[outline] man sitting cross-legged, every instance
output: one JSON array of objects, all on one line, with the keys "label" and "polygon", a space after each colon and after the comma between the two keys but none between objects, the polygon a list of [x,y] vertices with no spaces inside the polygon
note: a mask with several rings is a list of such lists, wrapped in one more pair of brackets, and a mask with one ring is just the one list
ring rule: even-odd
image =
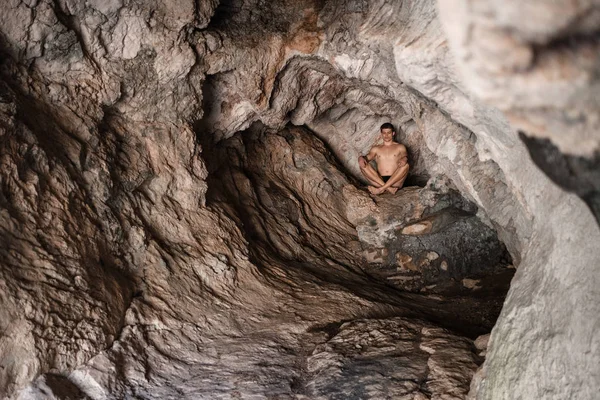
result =
[{"label": "man sitting cross-legged", "polygon": [[[367,156],[359,156],[358,160],[361,171],[371,184],[367,189],[373,194],[378,195],[387,191],[393,194],[402,186],[408,174],[409,167],[406,147],[399,143],[394,142],[394,137],[396,133],[394,127],[391,123],[384,123],[380,129],[384,144],[373,146]],[[372,167],[369,162],[375,160],[377,164],[377,170]]]}]

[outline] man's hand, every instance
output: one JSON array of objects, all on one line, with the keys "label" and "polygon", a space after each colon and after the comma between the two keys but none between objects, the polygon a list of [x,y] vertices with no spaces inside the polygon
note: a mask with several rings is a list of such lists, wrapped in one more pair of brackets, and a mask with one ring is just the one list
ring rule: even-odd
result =
[{"label": "man's hand", "polygon": [[364,156],[359,156],[358,161],[359,165],[361,168],[365,168],[366,167],[368,163]]}]

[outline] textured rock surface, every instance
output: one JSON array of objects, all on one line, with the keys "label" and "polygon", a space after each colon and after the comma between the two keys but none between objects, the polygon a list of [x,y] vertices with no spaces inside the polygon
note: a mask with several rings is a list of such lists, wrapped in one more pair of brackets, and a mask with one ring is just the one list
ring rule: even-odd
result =
[{"label": "textured rock surface", "polygon": [[[434,179],[424,188],[408,187],[395,196],[382,196],[376,200],[377,207],[373,213],[355,223],[359,238],[363,243],[364,253],[373,270],[368,270],[372,275],[386,278],[393,286],[409,291],[416,291],[451,295],[481,289],[485,286],[486,291],[504,293],[512,276],[510,257],[503,246],[498,240],[494,231],[480,221],[475,215],[476,207],[462,198],[442,181]],[[488,280],[486,284],[481,284],[480,279]]]},{"label": "textured rock surface", "polygon": [[469,378],[479,360],[473,353],[471,342],[454,336],[438,328],[395,318],[383,321],[377,320],[359,320],[342,324],[327,342],[318,345],[307,360],[309,398],[322,399],[378,398],[411,399],[426,399],[431,398],[462,399],[468,393]]},{"label": "textured rock surface", "polygon": [[[480,399],[591,398],[599,391],[598,276],[600,229],[579,196],[597,211],[598,96],[597,6],[594,1],[563,4],[479,2],[387,1],[300,2],[244,0],[202,1],[8,1],[0,12],[0,290],[0,394],[10,398],[327,398],[344,397],[359,389],[353,376],[360,376],[364,397],[463,398],[479,359],[467,336],[485,333],[494,323],[503,295],[478,274],[506,274],[509,259],[492,233],[504,244],[517,271],[469,396]],[[358,188],[356,159],[377,137],[379,125],[389,119],[402,129],[398,138],[408,146],[413,174],[409,183],[428,187],[407,189],[402,196],[374,200]],[[411,285],[389,285],[392,262],[416,267]],[[490,249],[484,264],[478,249],[461,264],[455,258],[459,246]],[[443,260],[454,282],[431,275],[426,263],[444,272]],[[556,182],[576,194],[565,194],[529,159],[528,148],[537,164]],[[538,139],[523,145],[515,129],[527,137],[550,138],[551,146]],[[385,217],[397,208],[403,213],[389,225]],[[289,125],[305,125],[321,142]],[[403,209],[402,200],[419,203],[422,209]],[[413,241],[426,235],[429,241],[416,251]],[[397,332],[409,332],[396,344]],[[454,335],[431,324],[456,330]],[[314,374],[322,368],[328,379]]]},{"label": "textured rock surface", "polygon": [[[447,326],[472,335],[490,329],[496,318],[513,271],[507,263],[510,258],[492,231],[473,216],[474,206],[448,187],[449,182],[442,179],[427,188],[410,187],[397,196],[383,196],[375,201],[363,190],[357,190],[349,178],[336,168],[337,163],[319,140],[304,129],[291,128],[275,133],[268,133],[263,126],[253,126],[250,130],[235,136],[210,151],[206,158],[209,171],[207,203],[224,209],[243,231],[250,242],[251,259],[265,265],[271,265],[277,260],[344,287],[366,298],[414,309]],[[416,225],[421,221],[433,221],[432,231],[417,236],[402,234],[402,229]],[[403,291],[448,295],[452,300],[435,296],[424,298],[390,290],[390,286]],[[402,255],[412,258],[410,262],[402,262]],[[487,281],[477,287],[483,277]],[[463,230],[469,230],[468,239]]]}]

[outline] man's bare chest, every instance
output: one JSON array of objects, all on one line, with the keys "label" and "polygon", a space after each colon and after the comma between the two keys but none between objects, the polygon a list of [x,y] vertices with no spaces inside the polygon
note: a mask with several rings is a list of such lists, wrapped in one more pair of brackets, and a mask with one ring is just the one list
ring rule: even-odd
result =
[{"label": "man's bare chest", "polygon": [[382,160],[391,160],[401,158],[405,155],[404,152],[401,147],[397,146],[399,147],[389,148],[391,149],[383,148],[379,149],[377,156],[377,159]]}]

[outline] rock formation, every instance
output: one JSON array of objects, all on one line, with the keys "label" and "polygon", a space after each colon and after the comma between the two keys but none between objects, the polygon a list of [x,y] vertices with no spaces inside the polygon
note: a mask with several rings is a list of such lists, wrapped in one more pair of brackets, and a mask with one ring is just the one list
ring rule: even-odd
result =
[{"label": "rock formation", "polygon": [[[412,0],[276,1],[249,0],[155,1],[8,0],[0,13],[0,392],[10,399],[194,399],[269,398],[292,399],[463,399],[589,399],[600,391],[598,315],[600,216],[598,72],[600,68],[597,38],[600,10],[598,2],[528,2]],[[411,175],[405,188],[395,196],[372,197],[364,189],[355,159],[377,139],[379,124],[392,121],[410,152]]]}]

